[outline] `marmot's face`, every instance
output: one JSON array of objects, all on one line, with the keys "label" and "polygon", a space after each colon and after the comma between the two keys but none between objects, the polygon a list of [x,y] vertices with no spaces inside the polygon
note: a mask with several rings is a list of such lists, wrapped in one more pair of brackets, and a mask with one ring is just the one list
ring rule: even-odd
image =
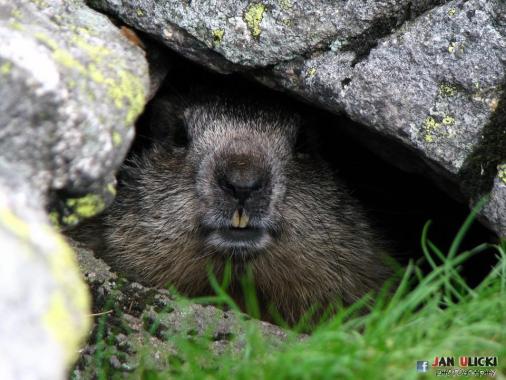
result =
[{"label": "marmot's face", "polygon": [[[183,294],[197,296],[210,294],[208,270],[210,263],[219,279],[225,270],[220,258],[236,257],[240,260],[247,258],[258,292],[266,306],[271,303],[288,323],[296,323],[301,316],[314,315],[314,304],[330,311],[338,298],[347,303],[353,302],[381,284],[389,272],[377,257],[381,246],[359,207],[315,152],[311,129],[298,131],[298,118],[268,104],[236,103],[233,98],[226,97],[215,103],[180,102],[159,100],[152,104],[144,125],[156,138],[138,153],[134,151],[129,161],[122,169],[117,197],[110,209],[92,224],[80,240],[93,243],[112,265],[141,282],[159,286],[173,285]],[[245,266],[236,265],[233,274],[239,280]],[[243,296],[239,290],[234,295],[239,304],[245,304]],[[300,145],[295,147],[298,133]]]},{"label": "marmot's face", "polygon": [[[206,104],[205,109],[198,107],[187,109],[184,114],[184,121],[189,139],[187,158],[191,160],[196,174],[195,181],[197,195],[200,205],[198,212],[199,228],[204,245],[212,250],[221,253],[246,256],[265,249],[274,242],[279,231],[282,218],[278,211],[285,194],[285,168],[290,163],[296,132],[296,121],[284,119],[277,114],[260,113],[255,115],[245,108],[237,109],[233,107],[221,108],[219,104],[212,107]],[[209,114],[209,109],[214,109],[213,113]]]},{"label": "marmot's face", "polygon": [[[142,282],[158,286],[173,285],[183,294],[194,296],[209,294],[208,268],[210,263],[218,278],[222,277],[224,269],[220,258],[236,257],[240,260],[247,259],[259,294],[266,304],[272,304],[289,323],[295,323],[315,305],[327,308],[339,298],[346,303],[354,302],[372,289],[377,289],[389,272],[377,258],[381,246],[359,207],[316,153],[311,129],[298,131],[299,119],[273,106],[239,103],[228,97],[217,103],[157,101],[151,105],[146,124],[152,133],[159,135],[152,144],[147,144],[123,167],[116,200],[107,213],[82,236],[86,242],[99,240],[102,234],[97,229],[104,231],[103,238],[97,245],[100,252],[115,267]],[[239,279],[245,266],[236,265],[233,274]],[[239,304],[246,304],[238,291],[235,295]],[[296,145],[297,134],[301,143]]]}]

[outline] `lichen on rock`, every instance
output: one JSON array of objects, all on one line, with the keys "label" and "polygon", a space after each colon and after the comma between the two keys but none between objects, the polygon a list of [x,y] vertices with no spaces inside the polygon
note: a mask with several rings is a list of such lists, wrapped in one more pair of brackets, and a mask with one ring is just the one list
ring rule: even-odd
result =
[{"label": "lichen on rock", "polygon": [[0,326],[0,367],[5,378],[64,379],[67,370],[77,358],[77,351],[87,334],[91,325],[89,317],[90,300],[87,288],[84,284],[72,250],[58,233],[50,227],[43,209],[34,207],[28,202],[28,197],[33,197],[34,191],[26,185],[16,188],[24,194],[15,196],[4,180],[0,178],[0,249],[3,258],[0,274],[2,285],[0,289],[0,310],[3,316]]},{"label": "lichen on rock", "polygon": [[243,18],[247,25],[249,29],[252,37],[259,39],[261,32],[260,22],[261,24],[266,8],[263,3],[250,3],[245,11]]},{"label": "lichen on rock", "polygon": [[[79,0],[68,1],[46,0],[9,2],[0,0],[0,111],[0,249],[4,259],[0,268],[0,310],[4,316],[0,325],[0,371],[5,379],[64,379],[90,326],[90,299],[76,263],[73,251],[51,225],[74,224],[101,211],[114,198],[114,173],[123,160],[133,136],[133,124],[143,108],[148,96],[148,68],[144,52],[125,38],[107,17],[92,10]],[[61,209],[56,208],[47,215],[48,205],[63,204]]]}]

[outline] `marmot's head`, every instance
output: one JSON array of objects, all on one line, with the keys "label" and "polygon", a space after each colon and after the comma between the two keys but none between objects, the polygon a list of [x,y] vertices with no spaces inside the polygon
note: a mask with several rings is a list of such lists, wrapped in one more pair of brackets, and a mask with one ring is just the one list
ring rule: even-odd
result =
[{"label": "marmot's head", "polygon": [[194,187],[199,206],[197,210],[200,236],[205,246],[217,252],[245,256],[268,247],[275,239],[281,227],[282,217],[278,208],[284,197],[286,188],[286,168],[293,159],[294,148],[298,131],[299,118],[278,108],[249,106],[228,101],[210,100],[203,103],[177,108],[166,101],[160,101],[152,107],[158,121],[154,126],[165,133],[162,139],[171,153],[184,154],[186,163],[192,167]]},{"label": "marmot's head", "polygon": [[[148,141],[140,139],[120,173],[120,184],[115,202],[103,215],[93,222],[81,238],[88,243],[92,241],[100,255],[113,266],[139,281],[158,286],[172,285],[185,295],[211,295],[207,271],[211,266],[218,279],[224,274],[224,259],[235,257],[232,278],[238,280],[247,266],[251,271],[260,298],[273,305],[288,322],[294,323],[314,305],[329,306],[339,299],[349,304],[379,286],[389,273],[378,257],[380,244],[357,202],[352,198],[327,164],[316,154],[310,128],[301,128],[299,118],[281,107],[249,102],[229,96],[202,96],[179,98],[160,98],[151,104],[141,125],[140,136],[146,135]],[[244,304],[240,290],[233,288],[234,298]]]}]

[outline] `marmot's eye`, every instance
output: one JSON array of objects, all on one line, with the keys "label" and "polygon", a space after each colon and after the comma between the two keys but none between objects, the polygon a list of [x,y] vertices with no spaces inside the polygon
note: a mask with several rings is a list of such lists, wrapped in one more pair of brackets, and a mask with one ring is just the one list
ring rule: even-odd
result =
[{"label": "marmot's eye", "polygon": [[180,121],[175,124],[172,134],[172,139],[174,146],[179,147],[187,147],[189,144],[189,138],[186,127],[182,121]]}]

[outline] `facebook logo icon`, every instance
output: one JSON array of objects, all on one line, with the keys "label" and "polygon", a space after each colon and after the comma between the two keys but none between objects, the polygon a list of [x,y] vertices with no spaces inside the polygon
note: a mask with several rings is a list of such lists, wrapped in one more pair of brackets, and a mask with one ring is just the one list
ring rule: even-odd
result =
[{"label": "facebook logo icon", "polygon": [[428,368],[428,361],[417,361],[416,368],[418,373],[419,372],[427,372]]}]

